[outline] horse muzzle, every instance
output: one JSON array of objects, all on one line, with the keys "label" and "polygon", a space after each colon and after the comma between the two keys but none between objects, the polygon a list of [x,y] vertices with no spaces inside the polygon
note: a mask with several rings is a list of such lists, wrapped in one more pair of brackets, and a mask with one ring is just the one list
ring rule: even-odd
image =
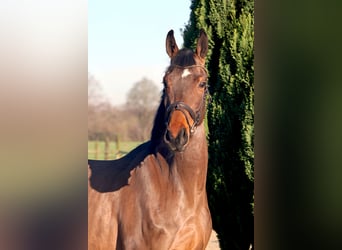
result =
[{"label": "horse muzzle", "polygon": [[171,150],[176,151],[183,152],[186,147],[189,141],[189,136],[185,128],[181,128],[176,136],[168,129],[166,131],[164,137],[164,141],[170,146]]},{"label": "horse muzzle", "polygon": [[195,113],[186,103],[179,101],[172,104],[167,108],[166,115],[166,131],[164,137],[164,141],[169,145],[172,150],[177,151],[184,151],[184,150],[190,139],[190,137],[195,131],[199,121],[199,112]]}]

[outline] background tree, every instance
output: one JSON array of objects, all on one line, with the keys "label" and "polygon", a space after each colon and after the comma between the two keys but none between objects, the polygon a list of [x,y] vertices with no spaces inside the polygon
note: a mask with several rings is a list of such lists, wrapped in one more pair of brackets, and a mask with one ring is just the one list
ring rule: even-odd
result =
[{"label": "background tree", "polygon": [[112,106],[109,101],[104,98],[101,87],[100,82],[92,75],[88,73],[88,140],[114,140],[117,135],[122,132],[118,128],[118,121],[120,116],[120,112],[118,108]]},{"label": "background tree", "polygon": [[102,91],[99,81],[96,80],[94,76],[89,73],[88,74],[88,139],[93,140],[95,140],[99,135],[100,127],[98,112],[98,110],[100,106],[103,101],[103,96],[101,91]]},{"label": "background tree", "polygon": [[209,48],[207,64],[209,71],[209,77],[210,91],[212,95],[212,101],[208,108],[209,148],[209,160],[207,188],[210,208],[212,215],[214,228],[218,234],[221,249],[248,249],[253,240],[253,223],[254,155],[254,69],[253,65],[254,59],[253,49],[254,35],[253,29],[254,23],[254,5],[252,0],[192,0],[190,19],[184,30],[184,46],[194,48],[194,42],[201,27],[207,32],[209,39]]},{"label": "background tree", "polygon": [[137,140],[142,141],[149,139],[153,123],[154,116],[160,100],[160,92],[154,82],[146,78],[144,78],[139,81],[135,83],[128,93],[126,103],[127,101],[127,108],[130,112],[134,114],[137,119],[137,125],[130,133],[134,134]]},{"label": "background tree", "polygon": [[88,71],[88,107],[96,105],[102,102],[103,101],[103,97],[102,90],[101,86],[98,80],[96,80],[94,76],[90,73]]},{"label": "background tree", "polygon": [[141,142],[149,139],[153,121],[157,106],[160,100],[160,94],[156,85],[151,81],[145,78],[137,82],[131,89],[127,95],[126,105],[118,106],[114,106],[103,96],[100,83],[90,73],[88,76],[88,140],[114,140],[118,139],[124,141],[139,141]]}]

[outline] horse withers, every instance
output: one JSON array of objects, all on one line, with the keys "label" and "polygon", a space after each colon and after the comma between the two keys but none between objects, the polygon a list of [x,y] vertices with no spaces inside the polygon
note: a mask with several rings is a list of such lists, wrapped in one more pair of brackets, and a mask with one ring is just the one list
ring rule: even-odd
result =
[{"label": "horse withers", "polygon": [[140,250],[149,249],[161,250],[172,249],[205,249],[212,230],[212,225],[206,191],[206,182],[208,155],[206,136],[203,122],[206,110],[206,98],[208,91],[207,80],[208,76],[205,67],[205,59],[208,49],[208,39],[206,33],[201,29],[195,51],[188,49],[178,49],[172,30],[167,34],[166,43],[166,50],[171,60],[163,79],[164,88],[162,98],[155,118],[150,140],[136,148],[121,159],[105,161],[89,160],[88,212],[88,250],[99,249],[103,250],[116,249]]}]

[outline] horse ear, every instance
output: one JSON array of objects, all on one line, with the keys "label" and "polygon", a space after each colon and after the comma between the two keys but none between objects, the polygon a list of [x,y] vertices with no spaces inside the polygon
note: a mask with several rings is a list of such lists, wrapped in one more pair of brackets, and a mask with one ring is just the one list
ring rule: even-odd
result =
[{"label": "horse ear", "polygon": [[208,51],[208,38],[204,30],[202,28],[200,31],[200,34],[197,42],[196,53],[200,58],[204,61]]},{"label": "horse ear", "polygon": [[170,30],[167,35],[166,40],[166,51],[170,58],[172,58],[176,55],[178,51],[178,47],[175,40],[174,35],[174,31],[172,30]]}]

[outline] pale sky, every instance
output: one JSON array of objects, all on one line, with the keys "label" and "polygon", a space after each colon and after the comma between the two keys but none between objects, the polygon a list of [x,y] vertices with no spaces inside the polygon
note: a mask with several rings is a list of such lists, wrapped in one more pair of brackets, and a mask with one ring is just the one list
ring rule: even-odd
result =
[{"label": "pale sky", "polygon": [[126,95],[133,85],[144,77],[151,79],[161,90],[162,86],[161,81],[165,70],[169,63],[169,59],[166,53],[165,46],[165,41],[167,33],[170,29],[174,30],[177,43],[180,48],[184,42],[179,29],[183,29],[188,22],[190,14],[190,0],[178,0],[168,1],[164,0],[126,1],[118,1],[108,0],[98,1],[92,0],[88,2],[88,70],[100,83],[103,92],[107,98],[112,103],[116,105],[125,103]]}]

